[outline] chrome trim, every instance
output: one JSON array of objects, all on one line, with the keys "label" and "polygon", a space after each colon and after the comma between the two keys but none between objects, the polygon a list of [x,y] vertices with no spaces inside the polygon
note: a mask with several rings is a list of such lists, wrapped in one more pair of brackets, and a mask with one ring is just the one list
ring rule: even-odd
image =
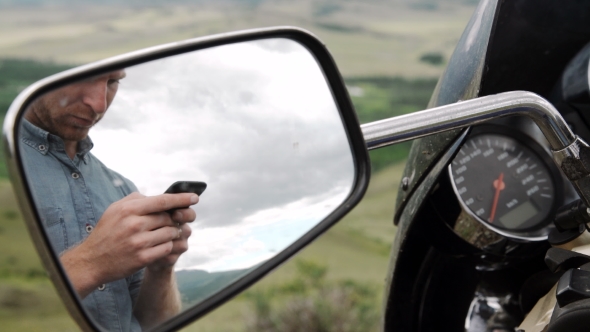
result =
[{"label": "chrome trim", "polygon": [[554,160],[562,171],[570,181],[578,193],[580,197],[589,208],[590,206],[590,146],[581,139],[578,136],[573,143],[561,149],[552,151]]},{"label": "chrome trim", "polygon": [[552,151],[553,157],[556,162],[561,165],[565,159],[570,158],[580,159],[580,153],[582,148],[588,148],[587,144],[579,139],[576,140],[576,141],[560,150]]},{"label": "chrome trim", "polygon": [[571,130],[565,121],[551,103],[534,93],[523,91],[512,91],[478,98],[438,107],[418,112],[364,124],[361,127],[368,149],[370,150],[450,130],[478,124],[494,119],[514,115],[524,115],[535,121],[549,142],[551,149],[555,151],[564,149],[576,140],[576,136]]}]

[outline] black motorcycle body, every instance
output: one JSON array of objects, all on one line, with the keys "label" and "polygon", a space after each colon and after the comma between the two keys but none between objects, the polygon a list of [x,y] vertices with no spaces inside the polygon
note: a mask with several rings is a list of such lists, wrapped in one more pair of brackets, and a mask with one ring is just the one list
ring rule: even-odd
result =
[{"label": "black motorcycle body", "polygon": [[[514,330],[541,296],[548,292],[560,276],[549,273],[543,260],[549,245],[547,241],[536,241],[499,237],[494,246],[482,247],[468,241],[453,230],[462,210],[450,183],[448,166],[474,127],[429,136],[414,141],[399,190],[394,220],[399,229],[393,244],[384,303],[383,331],[471,331]],[[583,111],[589,96],[587,84],[577,103],[570,97],[576,89],[563,80],[565,70],[575,66],[573,59],[590,40],[590,3],[582,1],[484,1],[479,4],[459,42],[432,96],[429,108],[514,90],[524,90],[536,93],[553,103],[577,135],[586,140],[590,137],[588,117]],[[517,118],[495,120],[496,129],[536,136],[528,121]],[[575,198],[569,185],[557,175],[556,181],[563,184],[557,191],[557,206]]]}]

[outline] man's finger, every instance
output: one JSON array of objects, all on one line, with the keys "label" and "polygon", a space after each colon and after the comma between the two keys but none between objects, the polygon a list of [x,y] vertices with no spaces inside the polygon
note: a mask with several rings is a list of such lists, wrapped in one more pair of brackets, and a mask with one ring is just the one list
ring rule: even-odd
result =
[{"label": "man's finger", "polygon": [[152,231],[159,228],[167,226],[175,226],[176,223],[167,212],[161,212],[159,213],[155,213],[141,217],[141,222],[143,226],[142,229],[149,231]]},{"label": "man's finger", "polygon": [[176,226],[179,230],[179,232],[180,236],[176,239],[174,240],[175,242],[180,241],[186,241],[190,236],[192,232],[192,230],[188,224],[180,224]]},{"label": "man's finger", "polygon": [[192,232],[192,230],[189,225],[185,224],[181,224],[180,226],[182,229],[182,238],[187,239],[189,238]]},{"label": "man's finger", "polygon": [[178,238],[178,234],[179,232],[177,226],[166,226],[151,231],[149,232],[145,232],[143,239],[145,247],[151,247],[159,245],[163,243],[172,241]]},{"label": "man's finger", "polygon": [[118,202],[121,202],[133,200],[143,198],[147,197],[146,196],[138,192],[132,192],[132,193],[119,200]]},{"label": "man's finger", "polygon": [[170,242],[166,242],[161,244],[151,247],[147,249],[142,252],[142,261],[148,265],[159,259],[161,259],[167,256],[172,252],[173,248],[173,244]]},{"label": "man's finger", "polygon": [[155,196],[145,197],[144,199],[131,201],[130,203],[134,204],[135,210],[139,215],[144,215],[154,213],[167,211],[171,209],[184,208],[196,204],[199,199],[198,195],[191,193],[180,193],[178,194],[163,194]]},{"label": "man's finger", "polygon": [[176,222],[181,223],[193,222],[196,218],[196,213],[193,209],[189,208],[185,208],[187,209],[176,209],[172,214],[172,220]]}]

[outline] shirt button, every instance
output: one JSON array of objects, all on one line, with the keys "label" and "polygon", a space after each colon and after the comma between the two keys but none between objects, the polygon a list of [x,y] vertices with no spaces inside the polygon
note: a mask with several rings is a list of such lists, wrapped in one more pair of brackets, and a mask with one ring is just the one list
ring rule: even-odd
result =
[{"label": "shirt button", "polygon": [[86,231],[87,233],[91,233],[93,229],[93,226],[91,225],[86,225]]},{"label": "shirt button", "polygon": [[77,179],[81,176],[77,173],[72,173],[72,177],[75,179]]},{"label": "shirt button", "polygon": [[39,145],[38,148],[40,151],[45,151],[46,150],[46,146],[44,145]]},{"label": "shirt button", "polygon": [[98,289],[99,291],[103,291],[106,287],[106,286],[107,285],[103,284],[99,286]]}]

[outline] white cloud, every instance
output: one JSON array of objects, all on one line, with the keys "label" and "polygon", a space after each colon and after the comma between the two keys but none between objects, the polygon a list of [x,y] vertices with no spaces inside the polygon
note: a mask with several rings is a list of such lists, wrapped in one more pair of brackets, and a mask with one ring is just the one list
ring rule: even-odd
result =
[{"label": "white cloud", "polygon": [[177,268],[197,268],[217,271],[250,267],[281,251],[311,229],[345,199],[351,189],[354,173],[349,144],[330,90],[316,61],[303,46],[285,38],[263,41],[238,43],[172,57],[129,68],[113,104],[104,119],[90,132],[95,145],[93,153],[109,167],[132,180],[144,194],[155,195],[163,192],[173,182],[181,180],[205,181],[209,186],[195,208],[199,217],[193,224],[189,251],[180,258]]}]

